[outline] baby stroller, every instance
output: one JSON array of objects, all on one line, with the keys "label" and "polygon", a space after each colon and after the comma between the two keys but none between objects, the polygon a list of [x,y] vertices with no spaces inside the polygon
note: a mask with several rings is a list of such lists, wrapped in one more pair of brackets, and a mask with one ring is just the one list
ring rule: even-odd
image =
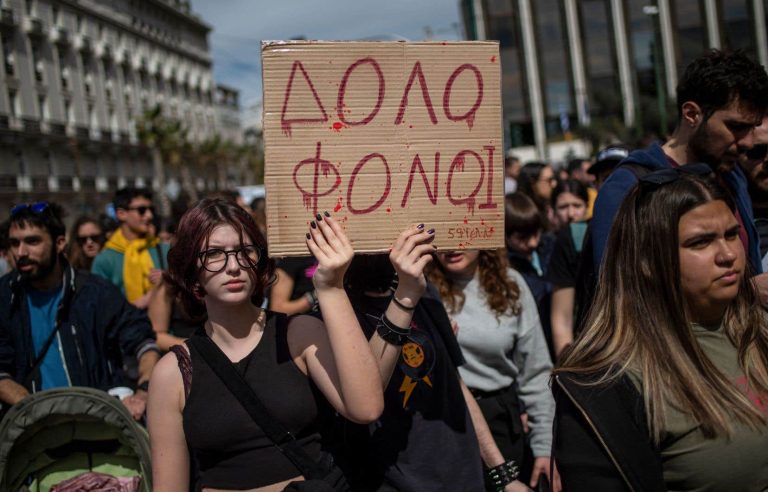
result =
[{"label": "baby stroller", "polygon": [[121,477],[140,476],[140,491],[152,492],[149,438],[146,430],[136,423],[119,400],[100,390],[80,387],[47,390],[34,394],[11,408],[0,423],[0,490],[10,492],[24,491],[35,492],[48,492],[51,487],[64,481],[90,471]]}]

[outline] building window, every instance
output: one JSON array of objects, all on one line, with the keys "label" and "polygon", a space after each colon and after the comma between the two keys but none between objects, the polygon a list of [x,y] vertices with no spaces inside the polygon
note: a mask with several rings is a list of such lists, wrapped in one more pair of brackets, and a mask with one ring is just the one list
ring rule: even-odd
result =
[{"label": "building window", "polygon": [[78,14],[76,17],[76,29],[78,33],[82,33],[83,29],[83,20],[82,16]]},{"label": "building window", "polygon": [[[541,68],[542,86],[544,97],[548,136],[558,138],[570,129],[569,121],[574,117],[575,109],[566,37],[565,16],[559,0],[539,0],[535,5],[535,25],[537,37],[537,49]],[[233,94],[231,105],[236,108],[236,101]]]},{"label": "building window", "polygon": [[39,96],[38,99],[39,115],[40,121],[44,121],[48,119],[48,111],[46,97],[44,96]]},{"label": "building window", "polygon": [[70,124],[72,122],[71,115],[71,104],[70,100],[66,99],[64,101],[64,119],[66,124]]},{"label": "building window", "polygon": [[593,115],[611,117],[622,113],[622,101],[618,78],[618,70],[616,63],[615,43],[608,3],[604,0],[582,0],[580,3],[581,31],[584,41],[585,62],[587,70],[590,93],[590,107]]},{"label": "building window", "polygon": [[43,83],[43,66],[42,57],[40,51],[40,46],[37,44],[32,44],[32,60],[34,71],[35,81],[39,83]]},{"label": "building window", "polygon": [[719,4],[721,9],[720,15],[722,22],[723,47],[733,50],[743,50],[753,59],[757,58],[755,49],[756,43],[754,28],[752,9],[750,5],[752,2],[748,0],[721,0]]},{"label": "building window", "polygon": [[26,12],[27,16],[33,16],[35,12],[35,0],[27,0],[25,3]]},{"label": "building window", "polygon": [[54,5],[52,8],[52,12],[53,24],[56,26],[60,25],[59,24],[60,12],[58,7]]},{"label": "building window", "polygon": [[19,115],[18,101],[17,94],[15,90],[8,90],[8,99],[9,107],[8,109],[11,116],[15,117]]},{"label": "building window", "polygon": [[15,71],[14,69],[13,44],[12,35],[3,34],[1,41],[2,43],[3,57],[5,69],[5,73],[8,75],[13,76]]}]

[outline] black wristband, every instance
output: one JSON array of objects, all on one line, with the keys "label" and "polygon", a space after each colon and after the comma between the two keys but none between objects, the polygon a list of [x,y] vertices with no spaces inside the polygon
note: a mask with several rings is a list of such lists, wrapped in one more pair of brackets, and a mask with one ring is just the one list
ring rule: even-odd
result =
[{"label": "black wristband", "polygon": [[149,386],[149,380],[147,380],[137,385],[136,388],[137,391],[141,390],[147,392],[148,392]]},{"label": "black wristband", "polygon": [[404,310],[409,312],[414,311],[416,306],[409,307],[405,305],[400,301],[393,295],[391,300],[399,307]]},{"label": "black wristband", "polygon": [[395,325],[383,314],[378,323],[376,329],[378,334],[384,341],[393,345],[401,346],[408,342],[408,336],[410,333],[410,328],[402,328]]},{"label": "black wristband", "polygon": [[519,475],[519,468],[514,460],[511,460],[502,464],[487,470],[487,477],[493,490],[497,492],[503,492],[505,486],[517,479]]}]

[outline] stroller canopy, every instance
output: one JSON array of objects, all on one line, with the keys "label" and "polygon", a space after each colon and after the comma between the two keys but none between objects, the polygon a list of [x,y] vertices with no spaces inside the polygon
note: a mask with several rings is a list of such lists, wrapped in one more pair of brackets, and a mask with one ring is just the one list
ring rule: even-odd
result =
[{"label": "stroller canopy", "polygon": [[48,491],[50,487],[65,480],[89,471],[100,472],[119,477],[141,476],[142,490],[151,492],[151,467],[149,442],[147,432],[133,420],[129,412],[119,400],[100,390],[80,387],[47,390],[33,394],[10,409],[0,424],[0,491],[16,492],[26,485],[30,492]]}]

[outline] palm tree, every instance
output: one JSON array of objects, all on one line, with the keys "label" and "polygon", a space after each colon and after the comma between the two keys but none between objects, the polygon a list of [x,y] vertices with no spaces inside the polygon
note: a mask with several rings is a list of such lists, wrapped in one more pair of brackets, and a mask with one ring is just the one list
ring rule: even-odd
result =
[{"label": "palm tree", "polygon": [[165,218],[171,215],[171,204],[166,189],[164,161],[173,166],[179,166],[181,159],[181,151],[186,138],[186,132],[180,121],[167,118],[162,114],[162,107],[158,105],[146,111],[137,125],[137,131],[140,142],[150,150],[153,166],[153,172],[158,183],[161,213]]}]

